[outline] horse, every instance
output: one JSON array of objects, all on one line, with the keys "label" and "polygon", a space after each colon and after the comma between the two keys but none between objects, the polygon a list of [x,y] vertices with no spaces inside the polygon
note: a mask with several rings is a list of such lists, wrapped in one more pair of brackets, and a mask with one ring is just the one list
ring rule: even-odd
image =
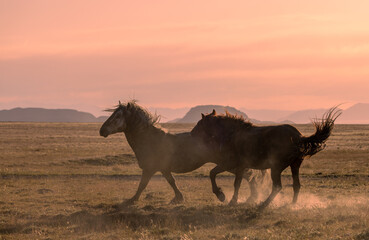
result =
[{"label": "horse", "polygon": [[290,166],[293,180],[293,189],[294,193],[292,203],[296,204],[300,190],[299,171],[300,166],[305,156],[312,156],[325,148],[325,142],[331,134],[335,120],[339,117],[342,112],[337,107],[333,107],[324,114],[321,121],[315,120],[313,122],[316,130],[314,134],[308,137],[303,136],[296,128],[288,124],[267,126],[255,126],[241,117],[227,113],[224,115],[217,115],[215,110],[210,114],[206,115],[202,114],[202,119],[198,121],[196,125],[191,132],[191,135],[203,140],[213,147],[215,145],[222,161],[214,170],[211,181],[215,181],[216,174],[231,169],[235,170],[234,194],[229,204],[236,204],[238,199],[238,193],[242,179],[243,170],[248,168],[257,169],[271,169],[272,187],[272,191],[266,200],[258,206],[262,209],[269,205],[282,188],[281,179],[281,174],[283,170]]},{"label": "horse", "polygon": [[[139,166],[142,170],[142,174],[138,189],[135,195],[123,203],[129,205],[137,201],[153,175],[157,172],[161,172],[174,191],[175,196],[170,202],[174,204],[183,202],[183,195],[177,187],[172,172],[177,173],[183,173],[190,172],[209,162],[217,163],[223,162],[216,153],[205,142],[200,139],[192,137],[190,133],[170,134],[165,131],[157,125],[159,118],[157,115],[153,115],[133,101],[123,104],[119,100],[119,104],[113,109],[106,110],[114,113],[104,122],[100,129],[100,135],[104,137],[123,131],[128,142],[135,154]],[[257,199],[257,191],[255,177],[251,170],[246,170],[244,176],[250,184],[251,194],[248,200],[251,202]],[[219,193],[217,196],[219,200],[224,201],[225,197],[223,193]],[[213,192],[219,187],[213,185]],[[230,168],[230,172],[234,171]]]}]

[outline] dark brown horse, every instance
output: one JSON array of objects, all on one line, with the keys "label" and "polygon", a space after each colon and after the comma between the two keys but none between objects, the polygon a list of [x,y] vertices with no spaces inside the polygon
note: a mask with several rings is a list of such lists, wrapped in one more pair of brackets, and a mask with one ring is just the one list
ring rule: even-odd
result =
[{"label": "dark brown horse", "polygon": [[341,113],[336,107],[331,109],[325,114],[320,122],[314,121],[316,132],[309,137],[305,137],[294,127],[290,125],[266,126],[255,126],[241,118],[227,113],[224,115],[217,115],[214,109],[211,114],[205,116],[202,113],[202,118],[193,129],[191,133],[194,137],[198,137],[211,145],[210,147],[216,147],[223,162],[219,162],[217,167],[213,170],[214,174],[212,181],[215,181],[216,174],[231,169],[235,169],[236,178],[234,184],[235,191],[230,204],[237,203],[239,189],[242,179],[243,170],[248,168],[257,169],[271,169],[271,175],[273,183],[272,191],[268,198],[261,204],[260,208],[266,207],[275,197],[282,188],[281,179],[281,172],[290,165],[292,171],[294,195],[292,203],[296,203],[300,189],[299,170],[301,164],[305,156],[311,156],[322,150],[325,146],[325,142],[330,135],[334,125],[334,122]]},{"label": "dark brown horse", "polygon": [[[199,138],[193,138],[189,133],[173,134],[167,133],[162,129],[156,126],[158,117],[152,115],[133,101],[126,104],[119,104],[116,108],[111,110],[114,113],[105,121],[100,130],[100,135],[106,137],[113,133],[124,132],[127,140],[134,152],[138,161],[139,166],[142,170],[142,177],[136,194],[130,199],[126,201],[126,204],[130,204],[138,200],[143,190],[144,190],[152,176],[157,172],[161,172],[175,192],[175,196],[171,203],[178,203],[183,201],[183,197],[176,185],[173,177],[171,173],[184,173],[192,171],[200,167],[208,162],[218,163],[223,161],[217,153]],[[255,200],[257,196],[255,184],[255,178],[252,177],[252,170],[247,170],[244,177],[248,179],[251,187],[251,192],[250,201]],[[216,194],[219,199],[224,201],[225,198],[223,193]],[[219,189],[215,184],[212,189]]]}]

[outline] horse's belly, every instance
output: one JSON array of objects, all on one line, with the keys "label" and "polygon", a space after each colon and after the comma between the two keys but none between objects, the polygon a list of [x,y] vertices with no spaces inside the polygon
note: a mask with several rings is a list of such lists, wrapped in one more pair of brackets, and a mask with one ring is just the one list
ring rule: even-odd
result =
[{"label": "horse's belly", "polygon": [[252,158],[243,158],[242,165],[244,168],[259,169],[266,169],[271,168],[272,165],[271,165],[270,161],[266,160],[266,161],[264,160]]},{"label": "horse's belly", "polygon": [[193,148],[186,147],[180,148],[178,147],[170,156],[171,160],[170,161],[170,169],[172,172],[179,173],[185,173],[193,171],[198,168],[204,165],[205,163],[214,161],[213,155],[208,153],[207,149],[203,150],[197,146],[193,146]]},{"label": "horse's belly", "polygon": [[178,173],[187,173],[195,170],[199,168],[203,165],[204,165],[203,162],[202,164],[190,165],[173,166],[171,166],[171,172]]}]

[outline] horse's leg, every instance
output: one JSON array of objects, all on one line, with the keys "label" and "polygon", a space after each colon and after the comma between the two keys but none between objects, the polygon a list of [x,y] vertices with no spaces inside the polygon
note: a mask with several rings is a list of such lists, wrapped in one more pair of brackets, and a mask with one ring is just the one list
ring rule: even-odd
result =
[{"label": "horse's leg", "polygon": [[267,169],[262,169],[264,170],[260,170],[260,173],[256,179],[255,177],[255,188],[257,183],[258,184],[259,194],[261,191],[262,195],[263,196],[268,195],[270,194],[269,185],[270,179],[270,175]]},{"label": "horse's leg", "polygon": [[[258,197],[258,193],[256,185],[256,180],[252,169],[245,169],[243,174],[243,178],[249,183],[250,189],[250,195],[246,202],[248,203],[252,203],[255,202]],[[236,170],[238,169],[233,169],[228,171],[236,175]]]},{"label": "horse's leg", "polygon": [[250,195],[248,199],[245,201],[250,204],[255,203],[258,198],[257,182],[255,177],[254,177],[250,180],[248,180],[249,185],[250,189]]},{"label": "horse's leg", "polygon": [[257,200],[258,196],[258,193],[256,185],[256,178],[253,171],[255,171],[256,170],[249,169],[245,169],[243,174],[243,178],[247,180],[249,184],[250,190],[250,195],[248,199],[245,201],[248,203],[253,203]]},{"label": "horse's leg", "polygon": [[293,179],[293,186],[294,194],[292,203],[295,204],[297,201],[300,189],[301,184],[300,186],[299,175],[299,169],[302,162],[303,161],[299,160],[294,162],[290,165]]},{"label": "horse's leg", "polygon": [[155,171],[151,171],[147,170],[144,169],[142,173],[141,180],[139,184],[139,185],[138,189],[136,193],[132,198],[125,201],[124,204],[128,205],[132,204],[139,199],[140,196],[142,192],[146,187],[149,181],[153,175],[154,175]]},{"label": "horse's leg", "polygon": [[271,193],[267,199],[259,206],[259,209],[263,209],[269,205],[270,203],[280,191],[282,189],[281,178],[281,174],[282,170],[273,168],[271,170],[271,176],[273,184],[272,192]]},{"label": "horse's leg", "polygon": [[216,175],[225,171],[224,169],[219,166],[215,166],[210,172],[210,177],[212,186],[212,190],[213,192],[221,202],[223,202],[225,201],[225,197],[224,193],[223,193],[221,188],[217,186],[216,181]]},{"label": "horse's leg", "polygon": [[162,172],[163,175],[166,179],[170,185],[173,189],[175,194],[175,196],[171,201],[172,204],[177,204],[183,202],[184,199],[182,194],[177,187],[175,183],[175,180],[170,172]]},{"label": "horse's leg", "polygon": [[262,184],[263,184],[267,173],[267,169],[264,169],[260,170],[262,175],[261,180],[262,178],[261,183]]},{"label": "horse's leg", "polygon": [[229,205],[233,205],[237,204],[238,196],[239,189],[242,181],[244,170],[245,169],[237,169],[235,174],[234,189],[234,193],[232,198],[230,202],[229,201]]}]

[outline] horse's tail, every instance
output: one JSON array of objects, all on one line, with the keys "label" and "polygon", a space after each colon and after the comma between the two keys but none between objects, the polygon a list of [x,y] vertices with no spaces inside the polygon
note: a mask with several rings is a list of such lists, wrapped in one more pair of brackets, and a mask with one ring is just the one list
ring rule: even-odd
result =
[{"label": "horse's tail", "polygon": [[325,146],[325,142],[331,134],[334,124],[335,120],[341,115],[342,111],[337,106],[330,109],[325,113],[320,121],[314,119],[313,123],[317,131],[312,135],[308,137],[302,137],[301,142],[300,149],[304,157],[305,156],[311,156],[324,149],[326,145]]}]

